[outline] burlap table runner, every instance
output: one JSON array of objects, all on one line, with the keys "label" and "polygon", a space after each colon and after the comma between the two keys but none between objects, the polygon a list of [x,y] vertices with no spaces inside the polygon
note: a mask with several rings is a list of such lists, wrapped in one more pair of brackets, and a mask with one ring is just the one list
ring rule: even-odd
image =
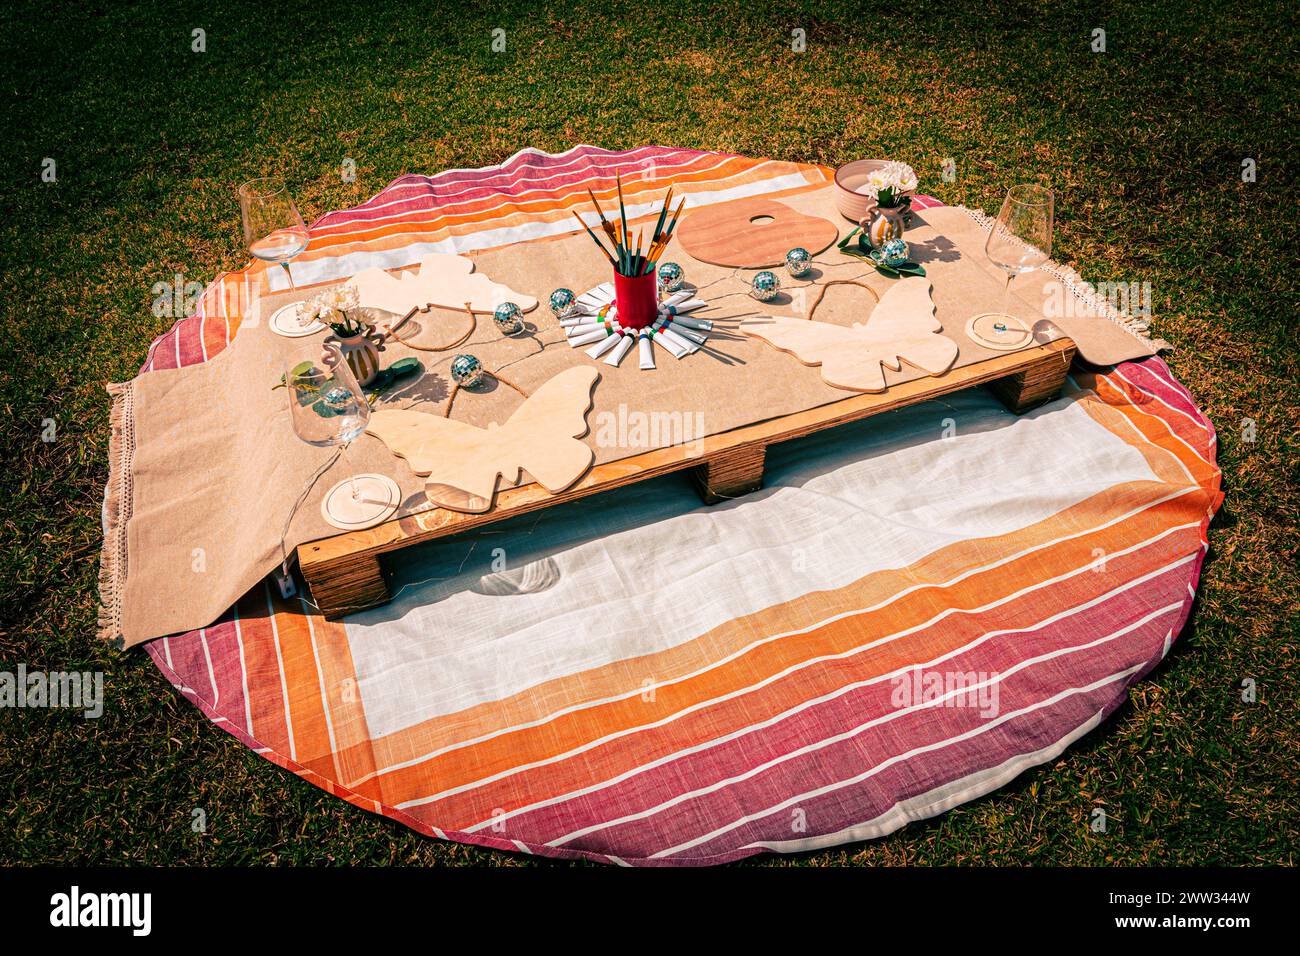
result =
[{"label": "burlap table runner", "polygon": [[[294,436],[285,393],[272,388],[289,365],[318,355],[321,336],[287,340],[268,331],[265,316],[311,291],[262,297],[230,346],[206,364],[154,371],[111,389],[114,399],[102,590],[101,635],[127,645],[207,625],[281,562],[281,528],[308,480],[333,452],[307,445]],[[784,292],[775,302],[759,303],[744,294],[751,273],[699,263],[673,244],[664,258],[678,260],[712,307],[700,315],[716,322],[706,350],[679,360],[658,349],[656,371],[642,371],[633,352],[616,368],[600,363],[588,438],[600,463],[822,405],[852,394],[823,384],[819,371],[734,330],[743,317],[804,314],[818,282],[857,277],[881,294],[893,281],[833,247],[817,257],[812,282],[783,278]],[[985,225],[978,214],[947,206],[919,212],[905,236],[932,283],[938,318],[959,347],[958,368],[998,355],[965,337],[964,326],[970,315],[1000,308],[1003,276],[984,256]],[[440,415],[450,389],[448,368],[454,354],[469,352],[528,391],[574,364],[593,364],[581,349],[570,349],[545,305],[527,316],[535,330],[529,337],[505,338],[482,316],[470,341],[448,352],[426,352],[390,342],[385,361],[415,355],[427,373],[383,397],[377,407],[412,407]],[[585,235],[569,235],[473,253],[479,271],[543,301],[559,285],[581,292],[611,278],[609,267]],[[348,473],[377,472],[395,478],[403,493],[402,515],[427,508],[420,479],[377,438],[360,438],[314,486],[289,527],[285,548],[338,533],[320,517],[320,496]],[[1102,365],[1154,354],[1153,344],[1076,299],[1069,315],[1053,316],[1040,341],[1068,333],[1088,361]],[[481,426],[504,419],[520,402],[513,390],[498,387],[457,397],[453,417]],[[1031,320],[1043,314],[1055,282],[1073,286],[1077,277],[1054,264],[1051,270],[1019,277],[1014,284],[1018,315]],[[827,290],[816,319],[846,325],[867,318],[875,300],[862,289],[840,286]],[[465,314],[448,311],[423,316],[410,341],[433,346],[454,340],[466,326]],[[828,186],[781,200],[847,229]],[[683,423],[680,432],[616,426],[656,412]],[[902,372],[885,371],[890,385],[924,374],[905,365]]]}]

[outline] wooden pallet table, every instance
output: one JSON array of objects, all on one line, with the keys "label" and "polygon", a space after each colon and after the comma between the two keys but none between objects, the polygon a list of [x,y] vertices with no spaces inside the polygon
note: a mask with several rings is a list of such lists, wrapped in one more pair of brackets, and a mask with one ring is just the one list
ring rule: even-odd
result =
[{"label": "wooden pallet table", "polygon": [[767,446],[978,385],[988,385],[1010,410],[1018,414],[1058,396],[1076,349],[1068,338],[1046,344],[1000,356],[934,377],[923,377],[876,394],[854,394],[830,404],[713,435],[691,445],[663,448],[596,466],[572,488],[554,496],[533,483],[499,491],[494,509],[479,515],[436,509],[396,519],[366,530],[346,533],[301,545],[297,551],[302,572],[322,613],[329,619],[386,603],[390,598],[384,561],[402,549],[541,509],[689,468],[705,503],[732,499],[761,488]]}]

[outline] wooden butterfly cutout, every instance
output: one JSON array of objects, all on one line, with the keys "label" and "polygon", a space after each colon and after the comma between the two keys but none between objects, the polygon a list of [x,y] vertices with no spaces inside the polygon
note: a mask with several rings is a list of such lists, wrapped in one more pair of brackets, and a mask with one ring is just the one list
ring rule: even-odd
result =
[{"label": "wooden butterfly cutout", "polygon": [[378,309],[398,315],[404,315],[414,308],[438,307],[462,309],[468,304],[474,313],[491,313],[501,304],[508,301],[517,304],[522,312],[529,312],[537,306],[537,298],[513,290],[506,285],[494,282],[484,274],[475,272],[475,263],[469,257],[442,253],[431,253],[423,257],[418,272],[393,274],[379,268],[369,268],[358,273],[350,280],[357,289],[361,307]]},{"label": "wooden butterfly cutout", "polygon": [[594,462],[594,451],[579,439],[588,433],[586,417],[592,406],[592,390],[600,374],[588,365],[562,371],[542,385],[502,424],[492,423],[485,429],[437,415],[405,409],[373,412],[366,431],[382,440],[392,452],[405,459],[416,475],[427,476],[426,492],[430,502],[439,507],[466,513],[483,513],[491,508],[499,485],[518,486],[523,468],[551,494],[566,490],[581,478]]},{"label": "wooden butterfly cutout", "polygon": [[813,320],[782,317],[742,322],[740,331],[791,354],[807,366],[821,366],[822,377],[831,386],[859,392],[884,392],[887,386],[881,364],[900,372],[904,361],[934,376],[946,373],[958,356],[958,345],[951,339],[941,334],[942,326],[936,318],[929,279],[917,276],[900,279],[881,298],[865,324],[855,322],[851,328]]}]

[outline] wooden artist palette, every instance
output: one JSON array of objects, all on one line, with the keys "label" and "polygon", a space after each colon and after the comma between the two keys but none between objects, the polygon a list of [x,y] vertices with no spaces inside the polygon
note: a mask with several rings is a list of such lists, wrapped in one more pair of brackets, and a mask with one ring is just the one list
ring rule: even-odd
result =
[{"label": "wooden artist palette", "polygon": [[717,265],[748,268],[760,268],[783,264],[788,250],[803,246],[812,256],[822,252],[838,239],[838,227],[828,220],[804,214],[777,200],[760,197],[732,201],[691,211],[683,218],[676,235],[685,251],[697,260]]}]

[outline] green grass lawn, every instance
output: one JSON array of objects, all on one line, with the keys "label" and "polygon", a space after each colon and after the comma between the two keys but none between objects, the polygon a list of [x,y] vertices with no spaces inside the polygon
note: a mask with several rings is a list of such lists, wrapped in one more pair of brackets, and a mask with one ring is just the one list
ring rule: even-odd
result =
[{"label": "green grass lawn", "polygon": [[[881,154],[913,163],[926,193],[993,212],[1009,184],[1034,180],[1058,190],[1056,256],[1092,280],[1151,282],[1157,334],[1176,346],[1167,359],[1217,426],[1227,501],[1210,531],[1211,550],[1195,612],[1173,653],[1110,722],[1056,760],[993,795],[877,842],[753,865],[922,864],[1294,864],[1300,843],[1297,623],[1297,333],[1295,182],[1297,19],[1294,3],[1144,4],[992,4],[964,13],[958,3],[893,5],[894,14],[848,14],[833,4],[538,4],[273,4],[217,3],[6,4],[0,14],[5,125],[0,250],[0,437],[5,453],[0,508],[0,668],[103,670],[107,705],[99,721],[62,711],[0,711],[0,862],[196,864],[289,863],[534,864],[530,859],[436,842],[343,803],[256,756],[183,701],[140,651],[120,653],[93,638],[109,405],[103,385],[134,376],[152,339],[172,323],[151,313],[152,286],[177,274],[203,282],[244,262],[234,186],[270,168],[284,171],[307,218],[363,201],[399,174],[497,163],[526,145],[554,152],[581,142],[618,149],[653,143],[831,164]],[[1110,818],[1107,834],[1089,832],[1089,813],[1101,805]],[[207,833],[191,832],[192,809],[207,811]],[[495,27],[506,30],[507,52],[490,52]],[[790,51],[792,29],[806,30],[806,52]],[[206,30],[206,53],[191,52],[193,28]],[[41,181],[44,158],[55,159],[57,182]],[[1106,52],[1091,51],[1095,27],[1106,30]],[[341,181],[340,164],[355,159],[356,182]],[[1241,700],[1244,679],[1257,682],[1258,701]],[[1256,161],[1257,181],[1242,182],[1245,158]],[[56,441],[41,441],[46,418],[56,422]]]}]

